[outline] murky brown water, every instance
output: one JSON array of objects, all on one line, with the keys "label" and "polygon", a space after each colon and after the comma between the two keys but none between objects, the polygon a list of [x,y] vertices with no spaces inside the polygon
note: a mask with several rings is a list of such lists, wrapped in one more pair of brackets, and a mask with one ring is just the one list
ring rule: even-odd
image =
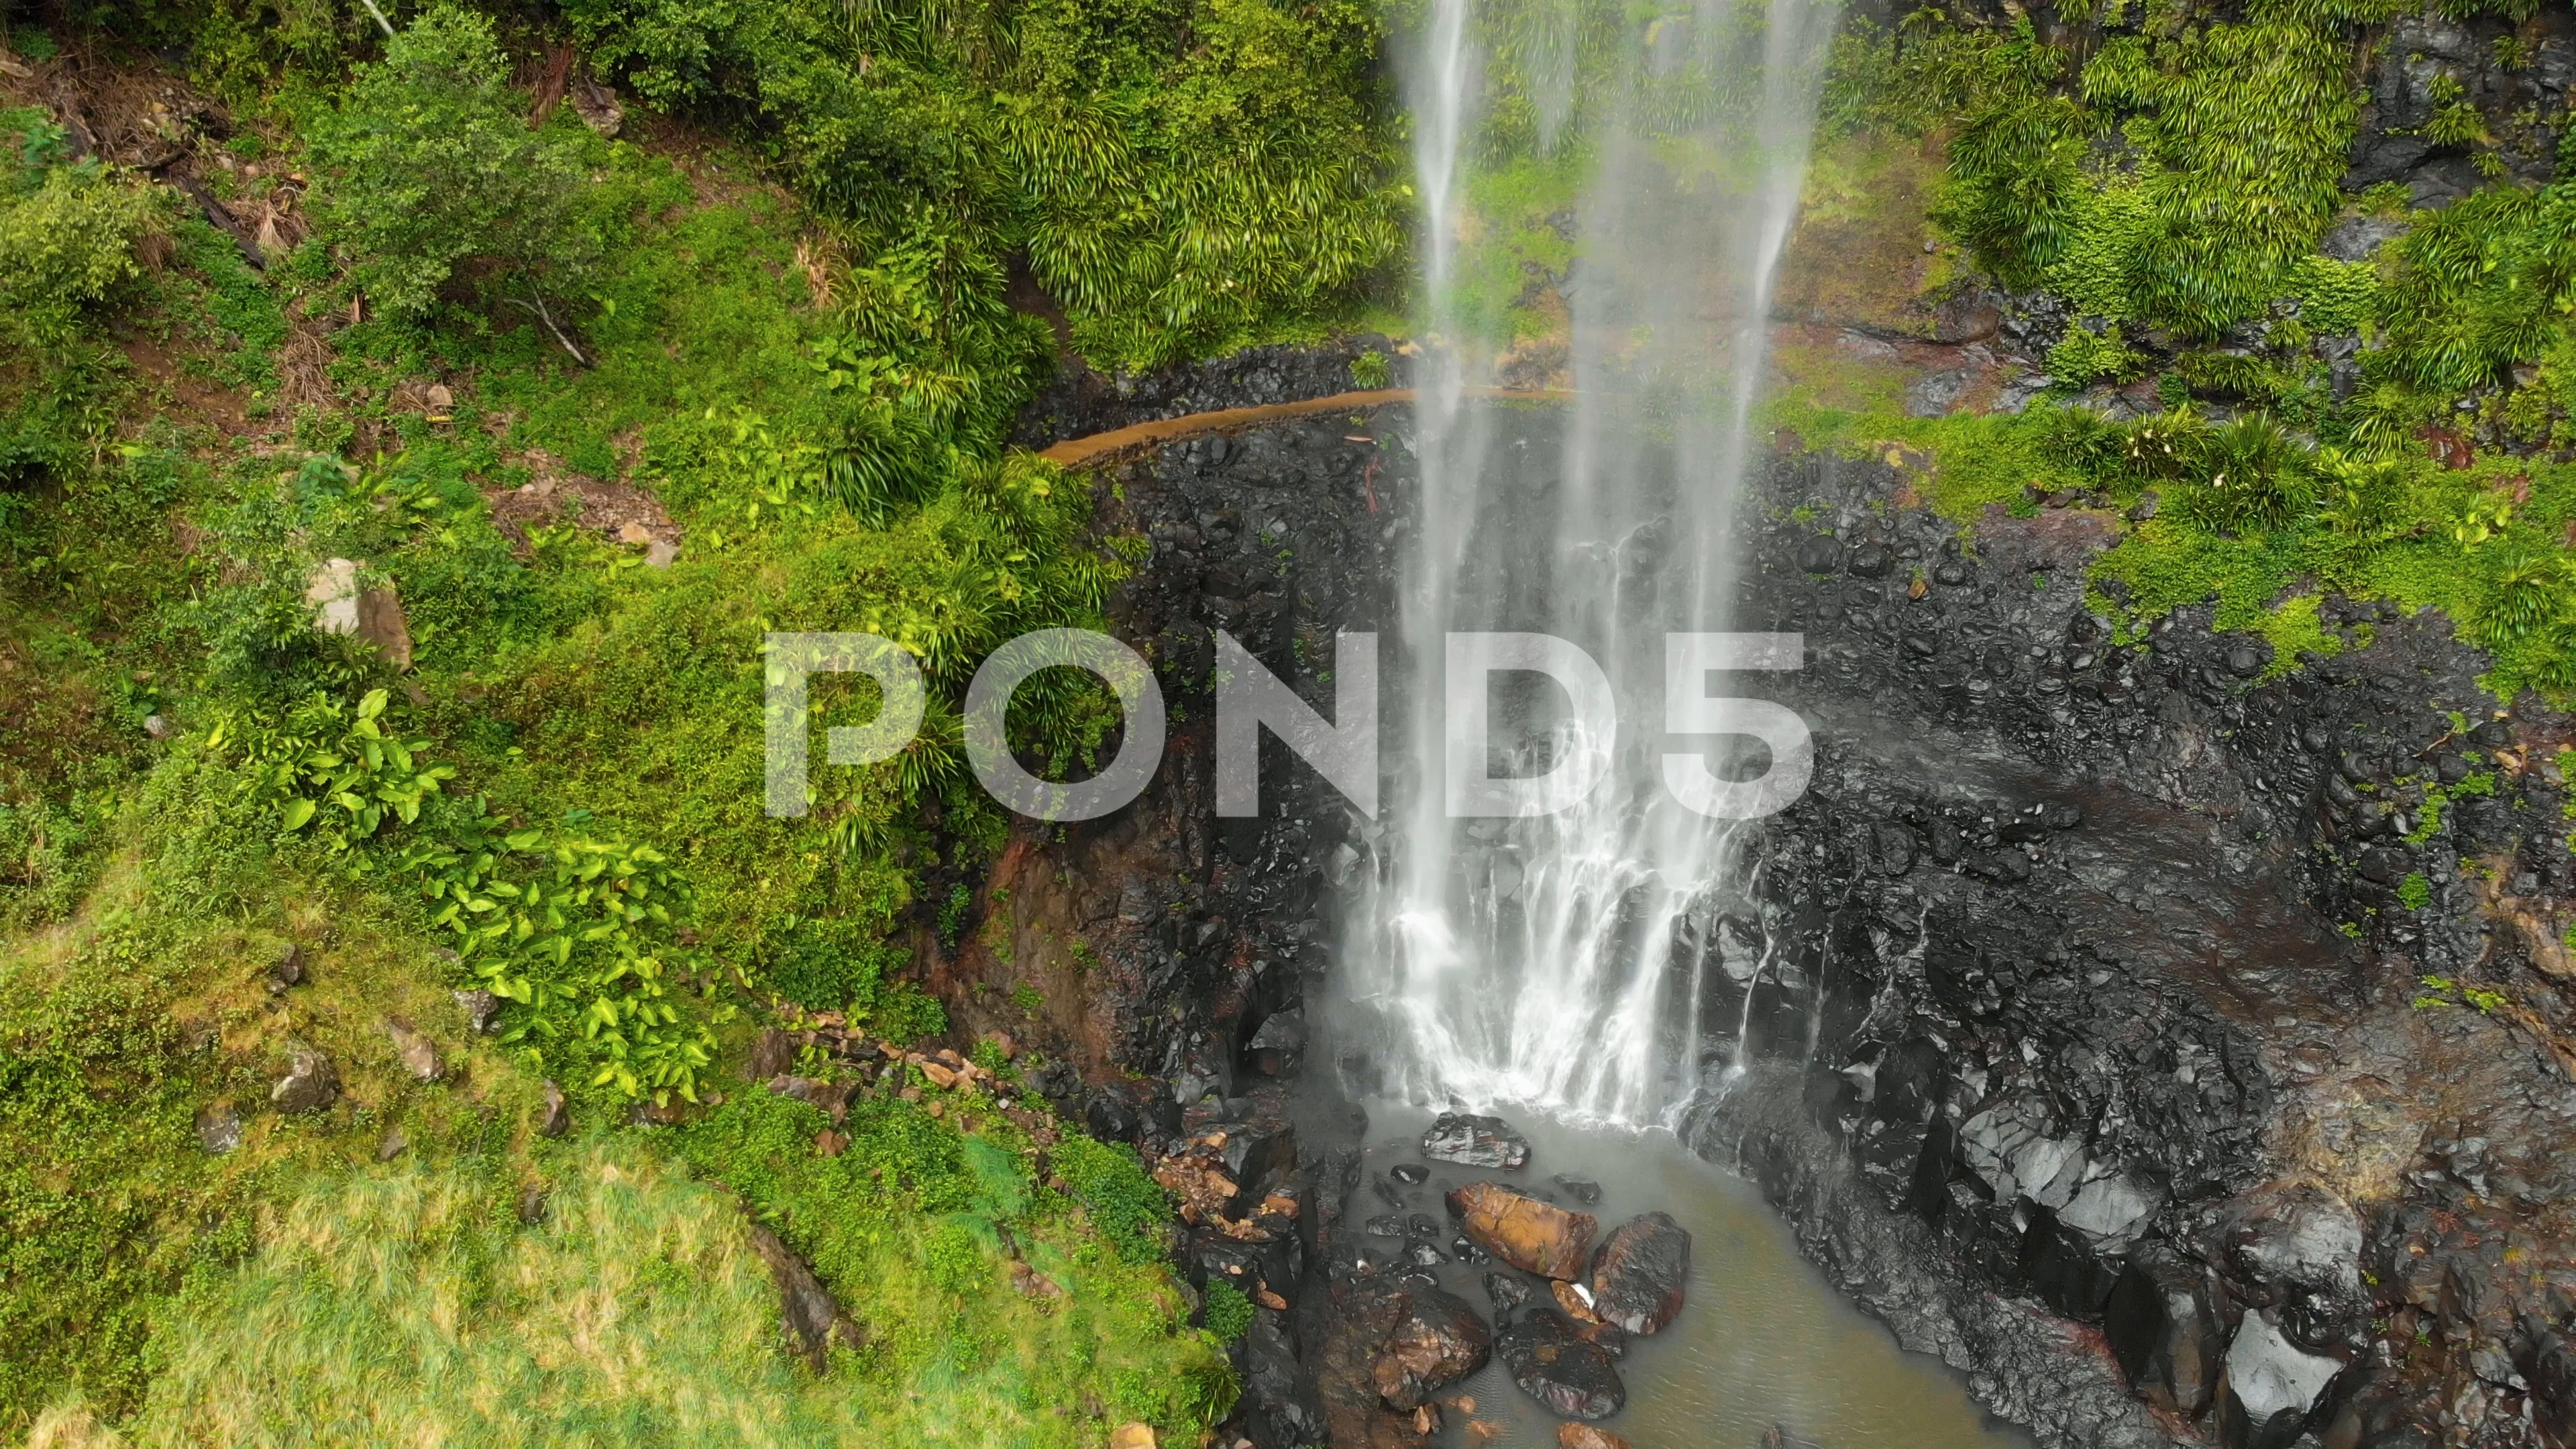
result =
[{"label": "murky brown water", "polygon": [[[1598,1181],[1604,1197],[1590,1207],[1606,1231],[1641,1211],[1667,1211],[1692,1233],[1692,1276],[1682,1314],[1660,1334],[1636,1341],[1619,1367],[1629,1389],[1627,1408],[1601,1425],[1640,1449],[1754,1449],[1774,1424],[1823,1449],[2023,1449],[2030,1441],[1985,1419],[1959,1380],[1934,1358],[1902,1351],[1888,1331],[1837,1296],[1749,1183],[1688,1153],[1670,1135],[1572,1129],[1523,1114],[1507,1114],[1533,1144],[1530,1165],[1508,1174],[1431,1163],[1430,1181],[1406,1192],[1409,1208],[1440,1215],[1439,1194],[1450,1186],[1489,1176],[1529,1190],[1549,1189],[1570,1209],[1584,1206],[1549,1180],[1559,1174]],[[1477,1419],[1501,1430],[1481,1443],[1494,1449],[1542,1449],[1555,1445],[1558,1420],[1518,1389],[1497,1362],[1441,1397],[1471,1396]],[[1399,1104],[1372,1102],[1367,1173],[1421,1160],[1415,1147],[1431,1113]],[[1478,1269],[1454,1264],[1440,1270],[1443,1284],[1489,1315],[1492,1308]],[[1465,1415],[1451,1412],[1440,1443],[1476,1446]],[[1386,1210],[1364,1184],[1353,1209],[1361,1217]]]}]

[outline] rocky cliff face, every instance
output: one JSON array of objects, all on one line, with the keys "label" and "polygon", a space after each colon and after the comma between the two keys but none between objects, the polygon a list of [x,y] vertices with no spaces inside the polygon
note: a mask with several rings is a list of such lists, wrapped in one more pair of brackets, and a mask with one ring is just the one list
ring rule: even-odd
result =
[{"label": "rocky cliff face", "polygon": [[[2054,1444],[2404,1445],[2556,1443],[2576,1429],[2576,1257],[2561,1150],[2576,1136],[2566,795],[2557,762],[2568,722],[2533,705],[2499,718],[2445,621],[2332,602],[2324,615],[2349,643],[2336,659],[2278,671],[2263,642],[2181,615],[2129,645],[2083,606],[2083,567],[2114,521],[2075,507],[1983,520],[1972,539],[1911,506],[1904,463],[1777,457],[1742,624],[1804,631],[1809,663],[1779,694],[1815,722],[1821,757],[1810,795],[1767,825],[1759,912],[1698,922],[1677,948],[1714,964],[1696,1035],[1707,1081],[1687,1137],[1760,1181],[1815,1258],[1907,1341],[1967,1369],[1981,1398]],[[938,968],[964,1023],[1030,1034],[1061,1062],[1050,1088],[1105,1134],[1138,1140],[1192,1205],[1185,1261],[1257,1292],[1243,1433],[1262,1446],[1323,1442],[1328,1417],[1404,1443],[1412,1426],[1326,1404],[1326,1346],[1348,1338],[1320,1284],[1350,1188],[1349,1122],[1304,1010],[1331,970],[1334,888],[1376,833],[1284,751],[1266,761],[1262,817],[1222,822],[1213,815],[1210,627],[1226,628],[1315,700],[1335,629],[1376,627],[1411,491],[1401,409],[1169,445],[1103,475],[1104,525],[1150,537],[1154,555],[1117,605],[1119,630],[1153,656],[1174,709],[1173,749],[1148,796],[1110,822],[1023,834],[984,884],[985,926]],[[1007,994],[1024,984],[1042,997],[1034,1024]]]},{"label": "rocky cliff face", "polygon": [[[1808,632],[1812,658],[1793,698],[1819,727],[1822,755],[1811,795],[1769,825],[1761,917],[1713,921],[1699,944],[1724,967],[1702,1028],[1714,1066],[1690,1136],[1703,1153],[1737,1159],[1799,1223],[1809,1250],[1908,1339],[1969,1369],[1991,1403],[2061,1443],[2150,1443],[2183,1433],[2232,1445],[2526,1443],[2568,1431],[2565,1330],[2576,1273],[2561,1156],[2576,1128],[2564,990],[2570,854],[2557,756],[2566,722],[2536,706],[2499,718],[2445,621],[2346,605],[2333,615],[2348,651],[2296,671],[2275,671],[2266,646],[2184,616],[2126,648],[2082,605],[2082,566],[2111,523],[2077,509],[1984,519],[1969,549],[1939,520],[1882,506],[1906,481],[1889,465],[1790,456],[1770,474],[1781,521],[1762,542],[1755,617]],[[2104,1397],[2108,1359],[2154,1416]]]}]

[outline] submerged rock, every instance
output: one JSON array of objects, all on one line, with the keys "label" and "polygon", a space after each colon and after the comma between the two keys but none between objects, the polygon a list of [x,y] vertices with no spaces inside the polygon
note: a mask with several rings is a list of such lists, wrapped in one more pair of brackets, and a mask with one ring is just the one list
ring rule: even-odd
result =
[{"label": "submerged rock", "polygon": [[1507,1186],[1482,1180],[1453,1190],[1446,1195],[1446,1204],[1470,1238],[1509,1265],[1547,1278],[1571,1280],[1583,1274],[1599,1224],[1591,1214],[1567,1212]]},{"label": "submerged rock", "polygon": [[1551,1180],[1554,1184],[1572,1194],[1579,1202],[1589,1205],[1599,1202],[1603,1189],[1597,1181],[1557,1173]]},{"label": "submerged rock", "polygon": [[1494,1350],[1521,1389],[1564,1418],[1595,1421],[1617,1413],[1625,1404],[1625,1388],[1607,1351],[1579,1336],[1574,1325],[1552,1307],[1539,1307],[1526,1318],[1503,1329],[1494,1339]]},{"label": "submerged rock", "polygon": [[1681,1311],[1689,1272],[1690,1234],[1665,1212],[1652,1212],[1638,1216],[1614,1231],[1593,1256],[1590,1285],[1595,1316],[1634,1334],[1654,1334]]},{"label": "submerged rock", "polygon": [[1578,1423],[1566,1423],[1559,1426],[1556,1438],[1559,1449],[1630,1449],[1628,1442],[1621,1437],[1588,1424]]},{"label": "submerged rock", "polygon": [[1500,1117],[1447,1113],[1440,1115],[1422,1138],[1421,1149],[1424,1155],[1433,1159],[1476,1168],[1516,1169],[1526,1164],[1530,1154],[1529,1143]]},{"label": "submerged rock", "polygon": [[1533,1295],[1533,1289],[1526,1281],[1502,1272],[1488,1272],[1483,1277],[1484,1287],[1495,1304],[1498,1315],[1506,1315],[1526,1305]]}]

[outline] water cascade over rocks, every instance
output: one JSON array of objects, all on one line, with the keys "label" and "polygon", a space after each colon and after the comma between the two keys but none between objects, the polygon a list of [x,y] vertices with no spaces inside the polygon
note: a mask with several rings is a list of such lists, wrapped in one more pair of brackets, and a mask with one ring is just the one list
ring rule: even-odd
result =
[{"label": "water cascade over rocks", "polygon": [[[1382,1090],[1433,1102],[1506,1103],[1631,1126],[1659,1122],[1697,1085],[1688,1022],[1703,981],[1669,971],[1676,934],[1709,917],[1750,868],[1720,822],[1683,805],[1665,785],[1667,636],[1729,630],[1735,592],[1736,517],[1764,351],[1772,276],[1795,215],[1820,67],[1837,8],[1817,0],[1699,9],[1576,43],[1521,46],[1554,12],[1437,0],[1405,72],[1416,124],[1428,352],[1417,364],[1418,505],[1396,569],[1395,678],[1408,681],[1389,829],[1355,918],[1352,1034],[1377,1044]],[[1589,177],[1571,223],[1582,240],[1565,369],[1574,391],[1552,447],[1533,447],[1469,394],[1497,380],[1497,339],[1474,336],[1457,296],[1456,240],[1471,204],[1480,79],[1495,47],[1511,46],[1540,94],[1567,98],[1549,129]],[[1476,709],[1432,705],[1463,664],[1456,634],[1538,632],[1577,644],[1600,669],[1501,640],[1487,739],[1475,738]],[[1733,668],[1796,664],[1786,659],[1706,659]],[[1793,779],[1803,761],[1772,758],[1773,775]],[[1689,740],[1695,754],[1745,736]]]}]

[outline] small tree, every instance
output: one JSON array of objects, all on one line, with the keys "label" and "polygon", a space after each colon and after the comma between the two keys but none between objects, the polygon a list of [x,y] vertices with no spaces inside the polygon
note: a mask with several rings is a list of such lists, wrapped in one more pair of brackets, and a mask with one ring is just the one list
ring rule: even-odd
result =
[{"label": "small tree", "polygon": [[428,316],[449,284],[459,279],[537,316],[577,360],[581,355],[560,327],[556,305],[603,250],[579,137],[529,128],[487,19],[451,5],[433,7],[388,43],[384,60],[363,67],[338,106],[315,130],[313,152],[328,178],[318,210],[327,230],[351,261],[351,276],[383,317],[417,320]]}]

